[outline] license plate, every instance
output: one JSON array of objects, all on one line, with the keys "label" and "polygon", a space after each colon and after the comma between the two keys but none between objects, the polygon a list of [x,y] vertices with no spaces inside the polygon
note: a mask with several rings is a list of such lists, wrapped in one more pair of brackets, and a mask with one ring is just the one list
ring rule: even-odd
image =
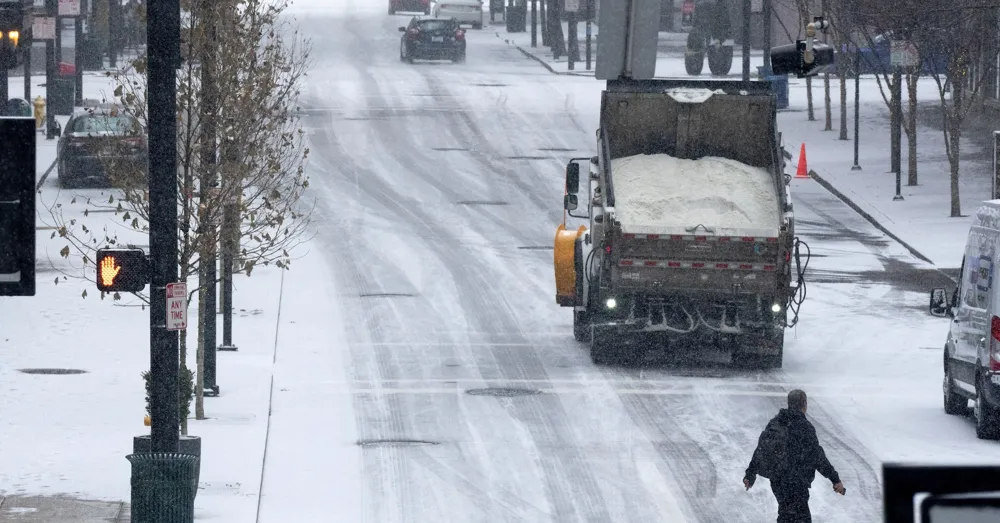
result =
[{"label": "license plate", "polygon": [[432,42],[438,43],[444,41],[444,37],[442,36],[434,36],[436,37],[432,37]]}]

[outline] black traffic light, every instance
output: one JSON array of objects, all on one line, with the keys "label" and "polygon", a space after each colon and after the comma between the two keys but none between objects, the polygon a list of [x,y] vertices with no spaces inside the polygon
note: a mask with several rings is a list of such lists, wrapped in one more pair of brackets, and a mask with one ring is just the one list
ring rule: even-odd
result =
[{"label": "black traffic light", "polygon": [[18,65],[20,54],[18,50],[22,36],[25,34],[24,27],[24,3],[18,0],[13,2],[0,2],[0,67],[12,68]]},{"label": "black traffic light", "polygon": [[35,184],[36,131],[34,118],[0,118],[0,296],[35,296],[35,243],[36,239]]},{"label": "black traffic light", "polygon": [[144,290],[150,278],[150,265],[147,255],[140,249],[99,249],[96,256],[96,282],[98,290],[102,292],[139,292]]},{"label": "black traffic light", "polygon": [[816,42],[812,46],[813,59],[811,63],[806,63],[806,53],[807,47],[804,39],[796,42],[772,48],[770,52],[772,74],[777,75],[793,74],[800,78],[817,75],[829,71],[835,65],[834,50],[832,46]]}]

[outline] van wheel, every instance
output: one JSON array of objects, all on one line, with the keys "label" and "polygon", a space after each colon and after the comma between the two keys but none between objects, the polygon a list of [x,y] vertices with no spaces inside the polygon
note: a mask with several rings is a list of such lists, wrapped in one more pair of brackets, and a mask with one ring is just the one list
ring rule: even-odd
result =
[{"label": "van wheel", "polygon": [[954,387],[953,382],[948,365],[946,360],[943,382],[943,392],[944,410],[947,415],[965,415],[968,404],[968,399],[956,392]]},{"label": "van wheel", "polygon": [[992,440],[997,439],[997,424],[1000,419],[998,415],[997,408],[986,401],[983,391],[984,387],[983,378],[977,380],[975,407],[976,434],[979,439]]}]

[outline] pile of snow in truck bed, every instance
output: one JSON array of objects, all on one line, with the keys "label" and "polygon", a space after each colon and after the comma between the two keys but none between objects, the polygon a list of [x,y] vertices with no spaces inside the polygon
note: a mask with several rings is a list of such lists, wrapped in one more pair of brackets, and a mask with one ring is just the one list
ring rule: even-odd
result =
[{"label": "pile of snow in truck bed", "polygon": [[700,225],[716,229],[716,234],[734,230],[774,230],[779,225],[779,209],[775,186],[768,171],[725,158],[705,157],[698,160],[679,159],[665,154],[645,155],[641,154],[612,160],[616,218],[621,224],[624,231],[638,233],[670,230],[683,232],[684,228]]}]

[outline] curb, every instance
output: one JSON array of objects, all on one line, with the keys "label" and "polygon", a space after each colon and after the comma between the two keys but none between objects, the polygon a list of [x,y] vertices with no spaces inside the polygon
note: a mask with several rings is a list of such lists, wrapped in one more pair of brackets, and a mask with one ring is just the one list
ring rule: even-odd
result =
[{"label": "curb", "polygon": [[901,245],[909,251],[911,255],[935,267],[938,267],[931,260],[922,254],[909,244],[893,233],[879,222],[872,216],[840,191],[835,188],[832,184],[820,176],[814,171],[810,169],[809,174],[810,178],[814,179],[823,187],[847,205],[859,215],[880,231]]},{"label": "curb", "polygon": [[512,41],[502,36],[498,31],[495,35],[509,45],[513,46],[525,56],[539,63],[549,72],[553,74],[562,76],[585,77],[592,77],[594,76],[592,71],[587,73],[565,72],[556,71],[546,60],[525,49]]}]

